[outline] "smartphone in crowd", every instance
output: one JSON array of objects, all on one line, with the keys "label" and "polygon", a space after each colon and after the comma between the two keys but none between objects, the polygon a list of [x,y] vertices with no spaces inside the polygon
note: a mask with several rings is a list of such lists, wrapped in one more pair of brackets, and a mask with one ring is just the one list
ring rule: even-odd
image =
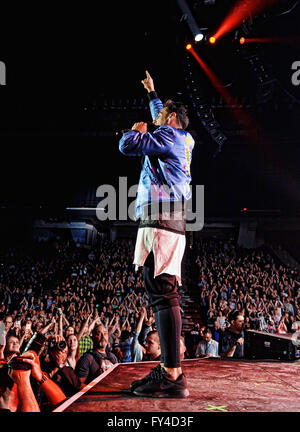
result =
[{"label": "smartphone in crowd", "polygon": [[16,320],[15,323],[15,327],[20,328],[21,328],[21,320]]}]

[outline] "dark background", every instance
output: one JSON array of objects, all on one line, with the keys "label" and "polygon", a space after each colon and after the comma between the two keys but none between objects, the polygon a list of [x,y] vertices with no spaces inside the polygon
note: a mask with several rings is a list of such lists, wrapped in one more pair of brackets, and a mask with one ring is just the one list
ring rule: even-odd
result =
[{"label": "dark background", "polygon": [[[226,86],[250,121],[248,125],[240,125],[194,59],[185,49],[185,44],[194,39],[176,1],[149,1],[94,2],[64,5],[57,2],[30,3],[3,8],[0,19],[0,60],[5,62],[7,70],[7,86],[0,86],[1,192],[0,199],[2,217],[12,209],[19,223],[26,212],[63,212],[66,206],[96,205],[98,201],[94,193],[100,184],[118,184],[119,176],[128,176],[128,185],[139,183],[140,161],[134,158],[127,158],[119,153],[117,132],[137,121],[150,120],[145,91],[140,82],[147,68],[154,79],[156,89],[163,101],[169,97],[179,97],[189,106],[190,130],[196,141],[192,165],[193,184],[205,184],[205,215],[239,215],[242,208],[264,211],[278,211],[283,215],[300,216],[299,142],[300,86],[293,86],[291,81],[293,61],[300,60],[300,44],[294,38],[299,36],[300,6],[297,1],[278,1],[274,6],[226,36],[214,47],[205,42],[195,45],[196,51]],[[186,73],[187,61],[193,70],[194,82],[201,97],[211,109],[227,139],[220,152],[214,157],[217,145],[199,121],[187,88],[190,78]],[[283,43],[261,44],[255,48],[272,79],[265,97],[261,98],[262,88],[256,74],[245,60],[245,55],[253,50],[253,46],[243,46],[243,53],[237,41],[248,25],[249,37],[287,37],[290,41]],[[207,29],[205,34],[212,35],[236,1],[216,0],[214,5],[205,5],[203,1],[188,1],[199,27]]]}]

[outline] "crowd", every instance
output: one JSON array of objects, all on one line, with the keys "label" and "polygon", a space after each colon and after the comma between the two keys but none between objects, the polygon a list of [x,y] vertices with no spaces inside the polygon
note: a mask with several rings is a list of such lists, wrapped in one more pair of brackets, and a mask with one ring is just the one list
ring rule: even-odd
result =
[{"label": "crowd", "polygon": [[[218,346],[218,355],[238,357],[243,357],[244,330],[256,330],[276,334],[282,334],[293,333],[300,330],[300,288],[299,275],[297,269],[282,265],[276,258],[263,248],[253,249],[248,250],[238,246],[231,241],[202,240],[194,243],[197,285],[199,292],[202,325],[196,324],[192,332],[192,341],[188,345],[188,350],[197,357],[204,354],[200,342],[205,346],[204,339],[213,341],[209,344],[215,346],[210,350],[216,354],[216,341]],[[229,350],[236,342],[234,335],[239,336],[236,350],[233,355]],[[228,338],[234,339],[231,345],[228,341]]]},{"label": "crowd", "polygon": [[[2,252],[0,259],[0,357],[1,363],[0,390],[0,409],[14,411],[22,409],[18,392],[20,376],[26,376],[27,387],[31,389],[32,395],[27,399],[36,401],[24,410],[52,410],[55,405],[75,393],[115,363],[148,360],[159,360],[161,352],[153,313],[144,290],[141,270],[135,272],[132,264],[133,250],[132,242],[125,240],[117,240],[113,242],[104,240],[92,251],[80,248],[70,241],[56,241],[50,244],[35,244],[31,250],[12,249]],[[8,393],[8,387],[2,387],[1,380],[8,378],[10,390],[8,399],[3,396]],[[23,371],[24,361],[31,364],[31,372]],[[26,360],[20,359],[16,367],[15,362],[20,354],[27,356]],[[182,357],[185,351],[184,339],[182,339]]]},{"label": "crowd", "polygon": [[[133,244],[129,240],[102,241],[94,250],[79,249],[73,242],[56,240],[52,243],[36,244],[30,249],[12,249],[0,252],[0,410],[19,411],[44,411],[51,410],[116,363],[148,360],[159,361],[161,352],[153,313],[145,293],[141,269],[135,272],[132,264]],[[194,329],[181,338],[181,358],[208,357],[243,357],[244,333],[245,329],[254,329],[277,333],[291,333],[299,330],[300,312],[300,285],[297,271],[281,264],[263,250],[246,250],[229,241],[204,240],[194,244],[197,288],[199,292],[199,304],[202,320],[194,323]]]}]

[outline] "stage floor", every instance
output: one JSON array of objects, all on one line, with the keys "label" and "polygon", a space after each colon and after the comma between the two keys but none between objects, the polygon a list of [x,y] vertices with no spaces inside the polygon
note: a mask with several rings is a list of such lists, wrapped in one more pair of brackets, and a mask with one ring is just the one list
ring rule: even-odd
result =
[{"label": "stage floor", "polygon": [[190,360],[184,360],[182,366],[188,381],[190,396],[184,399],[165,399],[143,398],[122,394],[120,389],[129,387],[131,382],[145,376],[158,362],[148,362],[121,364],[115,365],[57,408],[54,412],[300,412],[300,361],[291,362],[265,361],[241,361],[218,359],[194,359]]}]

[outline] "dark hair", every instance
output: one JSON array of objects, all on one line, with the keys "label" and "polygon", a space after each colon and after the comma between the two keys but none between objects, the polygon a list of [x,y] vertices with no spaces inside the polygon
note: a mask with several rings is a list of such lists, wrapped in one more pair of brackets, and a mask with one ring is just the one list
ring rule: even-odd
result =
[{"label": "dark hair", "polygon": [[120,338],[122,342],[123,342],[131,336],[131,333],[127,330],[123,330],[121,334],[121,337]]},{"label": "dark hair", "polygon": [[93,337],[96,333],[96,330],[100,327],[104,328],[106,327],[102,324],[99,324],[95,325],[95,326],[92,331],[92,335]]},{"label": "dark hair", "polygon": [[212,335],[212,333],[210,329],[208,328],[203,331],[203,335],[210,334],[208,335]]},{"label": "dark hair", "polygon": [[233,310],[235,311],[230,312],[228,318],[229,322],[233,321],[237,321],[236,320],[239,315],[242,315],[240,311],[238,310]]},{"label": "dark hair", "polygon": [[159,338],[158,331],[154,330],[152,330],[148,332],[147,337],[147,338],[152,335],[155,335],[158,339],[159,341]]},{"label": "dark hair", "polygon": [[164,105],[167,109],[169,114],[170,114],[175,111],[178,120],[182,128],[182,129],[186,129],[188,127],[189,123],[189,119],[187,114],[187,110],[185,106],[182,102],[178,101],[175,101],[171,99],[168,99],[164,104]]}]

